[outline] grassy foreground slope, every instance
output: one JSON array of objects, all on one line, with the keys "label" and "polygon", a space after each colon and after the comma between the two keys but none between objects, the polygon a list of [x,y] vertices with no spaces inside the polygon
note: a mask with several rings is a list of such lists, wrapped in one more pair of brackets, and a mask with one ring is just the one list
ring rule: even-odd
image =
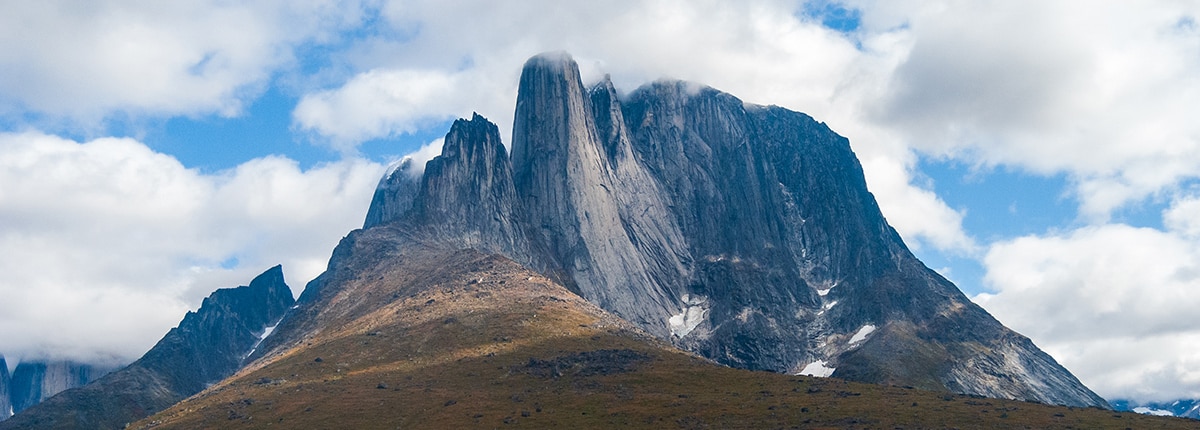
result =
[{"label": "grassy foreground slope", "polygon": [[345,320],[332,320],[293,346],[260,360],[233,377],[129,428],[572,428],[1196,428],[1196,421],[962,396],[920,390],[734,369],[720,366],[661,343],[585,301],[555,283],[504,258],[471,251],[444,251],[400,264],[387,273],[367,271],[353,281],[361,312],[341,312]]}]

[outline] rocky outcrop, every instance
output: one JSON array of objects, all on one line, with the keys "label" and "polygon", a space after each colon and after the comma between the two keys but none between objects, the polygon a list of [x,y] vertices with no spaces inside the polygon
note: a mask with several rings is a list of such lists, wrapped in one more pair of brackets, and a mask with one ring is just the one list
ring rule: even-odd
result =
[{"label": "rocky outcrop", "polygon": [[570,56],[555,53],[530,58],[522,72],[513,128],[511,170],[505,165],[503,148],[492,134],[464,130],[490,130],[479,117],[454,123],[442,156],[430,161],[410,209],[402,213],[388,202],[409,202],[408,194],[391,198],[383,187],[370,212],[394,216],[368,217],[368,226],[392,223],[398,229],[450,247],[469,247],[503,254],[558,280],[588,300],[681,347],[734,367],[793,373],[828,374],[858,380],[1070,405],[1107,406],[1104,402],[1026,338],[1002,326],[949,282],[915,258],[884,218],[866,184],[861,167],[846,139],[811,117],[779,107],[752,105],[709,87],[679,81],[658,81],[621,97],[608,79],[588,90]]},{"label": "rocky outcrop", "polygon": [[411,158],[406,157],[391,167],[381,180],[374,193],[364,224],[364,228],[369,228],[393,220],[401,218],[411,208],[419,187],[420,174]]},{"label": "rocky outcrop", "polygon": [[[271,330],[294,303],[290,288],[285,284],[281,267],[277,266],[259,275],[247,286],[217,290],[205,299],[197,311],[188,313],[177,327],[170,330],[155,346],[136,362],[84,386],[64,391],[0,423],[0,429],[33,428],[86,428],[91,429],[122,428],[126,424],[165,408],[232,374],[241,367],[244,360]],[[67,374],[81,382],[87,374],[72,370]],[[46,371],[47,376],[57,371]]]},{"label": "rocky outcrop", "polygon": [[521,226],[510,164],[497,127],[476,113],[471,120],[459,120],[454,123],[445,138],[441,154],[428,162],[412,208],[412,221],[433,230],[432,235],[455,246],[511,255],[529,256],[531,252],[524,230]]},{"label": "rocky outcrop", "polygon": [[[685,281],[687,253],[679,246],[683,242],[670,217],[664,216],[664,203],[654,183],[634,160],[620,127],[599,131],[589,92],[584,88],[574,61],[564,53],[537,55],[526,63],[519,86],[513,135],[513,178],[535,240],[547,247],[551,263],[563,271],[581,296],[663,337],[669,334],[664,317],[678,306],[681,283]],[[611,104],[602,109],[612,118]]]},{"label": "rocky outcrop", "polygon": [[8,419],[13,413],[10,394],[10,376],[7,363],[3,355],[0,355],[0,420]]},{"label": "rocky outcrop", "polygon": [[67,360],[54,360],[48,361],[31,360],[20,362],[12,374],[10,392],[10,399],[13,413],[18,413],[47,399],[59,393],[69,389],[85,385],[112,371],[111,367],[91,365]]}]

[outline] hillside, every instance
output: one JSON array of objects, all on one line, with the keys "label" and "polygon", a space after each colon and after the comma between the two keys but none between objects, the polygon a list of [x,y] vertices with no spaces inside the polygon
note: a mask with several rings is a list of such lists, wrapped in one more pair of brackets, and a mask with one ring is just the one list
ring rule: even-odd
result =
[{"label": "hillside", "polygon": [[671,347],[585,301],[558,284],[503,257],[473,251],[431,247],[394,225],[353,232],[338,248],[327,272],[310,285],[297,310],[319,323],[279,326],[272,351],[234,376],[154,416],[134,424],[131,428],[497,428],[501,427],[762,428],[790,427],[891,428],[959,427],[964,428],[1191,428],[1195,421],[963,396],[922,390],[727,368]]}]

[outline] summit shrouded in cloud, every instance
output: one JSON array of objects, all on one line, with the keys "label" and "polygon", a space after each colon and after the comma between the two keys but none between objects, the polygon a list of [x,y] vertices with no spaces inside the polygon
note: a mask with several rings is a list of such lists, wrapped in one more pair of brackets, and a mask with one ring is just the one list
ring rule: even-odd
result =
[{"label": "summit shrouded in cloud", "polygon": [[505,142],[512,133],[520,63],[534,52],[566,50],[574,55],[586,86],[608,74],[619,89],[666,77],[706,83],[753,103],[811,113],[849,139],[884,216],[918,255],[1007,325],[1028,336],[1102,396],[1153,401],[1200,397],[1199,351],[1188,347],[1199,335],[1200,271],[1196,271],[1200,186],[1200,30],[1200,6],[1184,2],[952,2],[932,1],[584,2],[264,1],[235,4],[205,0],[147,6],[63,0],[4,5],[0,18],[0,290],[0,351],[11,363],[26,357],[127,361],[136,358],[211,290],[247,279],[265,266],[283,262],[299,286],[320,272],[336,239],[361,223],[374,185],[389,164],[442,136],[451,120],[477,112],[495,122]]}]

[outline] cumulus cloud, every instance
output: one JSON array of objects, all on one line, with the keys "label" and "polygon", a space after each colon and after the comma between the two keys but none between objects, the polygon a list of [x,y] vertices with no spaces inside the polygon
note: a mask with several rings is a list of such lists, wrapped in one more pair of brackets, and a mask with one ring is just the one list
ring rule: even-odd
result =
[{"label": "cumulus cloud", "polygon": [[918,250],[927,245],[937,249],[972,257],[979,249],[978,243],[962,229],[964,213],[950,208],[932,191],[913,184],[907,165],[892,158],[873,157],[862,161],[869,178],[872,191],[885,214],[888,223],[899,231],[909,247]]},{"label": "cumulus cloud", "polygon": [[306,282],[320,273],[340,236],[360,225],[383,165],[352,159],[300,171],[296,162],[279,156],[252,160],[227,171],[207,175],[185,167],[170,156],[154,152],[136,140],[104,138],[81,143],[39,133],[0,133],[0,242],[0,340],[9,358],[45,355],[89,361],[127,361],[140,355],[212,290],[246,284],[257,273],[282,262],[289,285],[298,293]]},{"label": "cumulus cloud", "polygon": [[1031,337],[1102,396],[1130,396],[1146,401],[1200,397],[1200,373],[1195,370],[1200,362],[1200,352],[1193,348],[1200,336],[1200,317],[1195,311],[1200,305],[1200,246],[1196,241],[1190,220],[1200,219],[1200,204],[1177,205],[1166,213],[1167,218],[1187,216],[1188,221],[1167,230],[1112,224],[1084,227],[1066,233],[1024,237],[993,244],[984,258],[987,282],[993,292],[979,295],[974,299],[1007,325]]},{"label": "cumulus cloud", "polygon": [[418,181],[423,175],[425,166],[427,162],[440,155],[444,144],[444,138],[438,138],[422,146],[417,150],[403,158],[410,159],[414,166],[409,172]]},{"label": "cumulus cloud", "polygon": [[338,31],[359,22],[364,9],[353,0],[329,0],[230,2],[203,0],[145,3],[56,0],[6,4],[0,22],[0,90],[0,114],[18,114],[28,111],[90,125],[119,113],[159,116],[209,114],[236,115],[250,98],[262,91],[274,72],[295,60],[291,49],[301,42],[322,43],[335,39]]},{"label": "cumulus cloud", "polygon": [[[7,7],[0,21],[0,124],[45,115],[83,122],[116,116],[233,115],[281,74],[298,74],[303,96],[293,112],[294,129],[351,157],[363,141],[413,133],[476,110],[496,123],[508,140],[520,66],[533,53],[566,49],[579,62],[586,82],[608,73],[623,91],[665,76],[708,84],[754,103],[775,104],[810,114],[849,138],[885,215],[912,246],[984,258],[992,293],[976,297],[1005,322],[1032,337],[1103,394],[1134,392],[1138,381],[1173,395],[1194,392],[1196,357],[1179,346],[1194,342],[1185,293],[1198,279],[1186,260],[1198,261],[1200,198],[1179,190],[1200,175],[1200,84],[1200,7],[1186,2],[995,2],[850,0],[826,3],[858,9],[861,26],[846,33],[826,28],[797,1],[440,2],[427,0],[365,2],[324,0],[236,3],[198,0],[136,7],[117,2],[35,2]],[[1,286],[22,299],[0,302],[0,336],[18,332],[15,314],[53,325],[10,304],[28,300],[46,310],[34,290],[77,311],[78,303],[142,303],[135,307],[168,309],[144,319],[172,325],[181,310],[215,287],[244,283],[258,270],[282,260],[294,285],[296,265],[315,275],[339,234],[358,225],[382,166],[352,159],[303,171],[287,158],[262,158],[216,174],[201,174],[132,140],[99,139],[82,144],[36,133],[4,135],[0,245],[10,260]],[[915,168],[920,157],[944,158],[982,169],[998,166],[1024,173],[1066,176],[1082,216],[1072,229],[978,245],[962,225],[969,212],[948,206]],[[1168,201],[1161,230],[1107,223],[1111,213],[1150,196]],[[297,52],[314,43],[331,64],[295,70]],[[1160,358],[1136,357],[1111,345],[1131,344]],[[436,156],[437,141],[422,149]]]},{"label": "cumulus cloud", "polygon": [[359,62],[371,68],[337,87],[306,95],[292,116],[298,128],[320,135],[345,152],[365,140],[411,132],[431,123],[477,111],[498,124],[504,137],[510,134],[520,64],[534,53],[566,49],[576,58],[585,81],[596,81],[608,73],[624,92],[664,76],[712,85],[754,103],[776,104],[814,115],[848,137],[867,168],[868,180],[889,219],[912,244],[960,252],[971,252],[976,244],[962,228],[962,214],[948,206],[926,188],[911,184],[912,152],[887,130],[865,119],[863,111],[887,89],[889,73],[903,60],[905,35],[885,30],[854,40],[800,14],[801,6],[790,2],[736,3],[706,2],[607,2],[569,5],[553,1],[535,1],[513,4],[414,1],[387,4],[381,10],[382,24],[405,36],[402,40],[368,39],[357,48]]},{"label": "cumulus cloud", "polygon": [[457,117],[469,117],[474,103],[479,101],[478,81],[470,75],[429,70],[373,70],[355,76],[339,88],[305,95],[295,109],[293,115],[295,124],[301,129],[325,137],[336,148],[343,151],[353,151],[358,144],[368,140],[415,132]]},{"label": "cumulus cloud", "polygon": [[[1200,6],[1178,2],[1120,3],[1018,2],[934,2],[907,14],[885,15],[875,25],[904,25],[910,41],[909,52],[892,77],[887,94],[872,113],[875,120],[899,132],[911,146],[927,153],[956,157],[973,164],[1006,165],[1041,174],[1067,173],[1074,183],[1084,218],[1103,223],[1113,210],[1169,188],[1200,171],[1200,124],[1187,118],[1200,108],[1200,30],[1196,24]],[[874,16],[870,8],[863,15]]]}]

